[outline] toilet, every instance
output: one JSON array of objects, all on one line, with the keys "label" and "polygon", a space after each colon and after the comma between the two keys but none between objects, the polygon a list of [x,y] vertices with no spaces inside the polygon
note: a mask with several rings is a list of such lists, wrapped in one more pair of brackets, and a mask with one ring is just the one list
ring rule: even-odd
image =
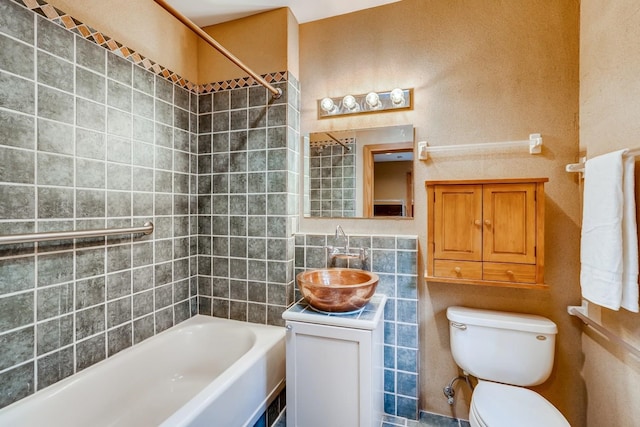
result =
[{"label": "toilet", "polygon": [[524,387],[541,384],[549,377],[554,363],[554,352],[557,327],[555,323],[541,316],[476,309],[464,307],[448,307],[447,312],[450,328],[450,342],[452,354],[456,363],[464,372],[478,378],[478,383],[473,392],[469,416],[470,426],[478,427],[571,427],[566,419],[551,403],[535,392]]}]

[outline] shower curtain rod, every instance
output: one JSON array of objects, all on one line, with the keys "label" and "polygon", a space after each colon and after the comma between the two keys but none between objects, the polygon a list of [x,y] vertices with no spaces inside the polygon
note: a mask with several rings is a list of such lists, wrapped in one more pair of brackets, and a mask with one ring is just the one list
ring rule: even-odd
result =
[{"label": "shower curtain rod", "polygon": [[351,151],[351,147],[348,146],[344,143],[335,137],[331,134],[327,132],[324,133],[331,139],[340,145],[348,151],[350,152]]},{"label": "shower curtain rod", "polygon": [[189,19],[163,0],[153,0],[159,5],[193,31],[206,42],[213,47],[232,62],[248,74],[259,83],[271,92],[274,99],[278,99],[282,94],[282,90],[273,86],[262,77],[256,73],[247,66],[239,59],[225,48],[208,34]]}]

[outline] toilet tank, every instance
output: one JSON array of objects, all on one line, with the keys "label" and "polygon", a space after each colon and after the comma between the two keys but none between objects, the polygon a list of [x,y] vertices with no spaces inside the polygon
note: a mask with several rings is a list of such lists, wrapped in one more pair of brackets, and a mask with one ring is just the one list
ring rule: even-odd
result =
[{"label": "toilet tank", "polygon": [[458,366],[466,372],[478,378],[518,386],[532,386],[544,382],[550,375],[554,361],[555,337],[557,333],[557,325],[545,317],[527,314],[494,311],[462,307],[448,307],[447,312],[450,328],[450,344],[453,357]]}]

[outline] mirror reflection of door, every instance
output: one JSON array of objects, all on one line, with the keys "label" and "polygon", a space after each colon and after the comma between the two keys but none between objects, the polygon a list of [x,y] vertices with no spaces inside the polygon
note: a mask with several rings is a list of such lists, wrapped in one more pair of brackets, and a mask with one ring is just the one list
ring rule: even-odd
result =
[{"label": "mirror reflection of door", "polygon": [[413,143],[395,143],[393,144],[377,144],[365,146],[363,150],[364,182],[363,194],[364,208],[364,217],[413,217],[413,149]]}]

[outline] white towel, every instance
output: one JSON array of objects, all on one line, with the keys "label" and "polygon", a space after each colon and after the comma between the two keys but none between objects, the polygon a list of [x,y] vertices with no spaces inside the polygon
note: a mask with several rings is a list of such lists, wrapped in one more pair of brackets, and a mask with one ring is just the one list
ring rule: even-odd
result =
[{"label": "white towel", "polygon": [[581,273],[580,278],[583,297],[591,302],[617,311],[622,306],[632,311],[638,311],[638,263],[633,170],[633,158],[623,160],[625,149],[589,159],[585,165],[585,184],[581,244]]},{"label": "white towel", "polygon": [[623,158],[623,194],[624,202],[622,228],[623,248],[623,266],[621,307],[636,313],[639,312],[639,297],[638,274],[639,265],[638,256],[638,239],[636,217],[635,188],[635,157],[629,156]]}]

